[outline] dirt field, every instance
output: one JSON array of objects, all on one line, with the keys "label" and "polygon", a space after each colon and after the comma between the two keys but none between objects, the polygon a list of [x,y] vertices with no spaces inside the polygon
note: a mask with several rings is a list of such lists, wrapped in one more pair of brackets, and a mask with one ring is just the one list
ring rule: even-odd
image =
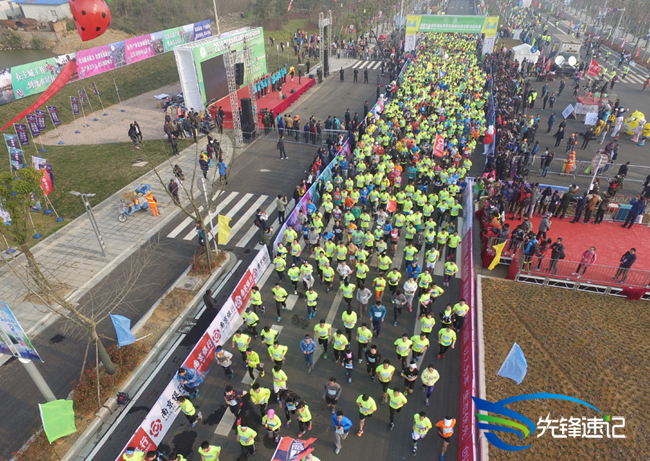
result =
[{"label": "dirt field", "polygon": [[[164,93],[171,94],[181,91],[180,83],[171,85],[148,92],[122,102],[125,112],[121,112],[121,106],[117,104],[106,108],[107,116],[101,116],[101,106],[94,111],[99,121],[93,121],[94,116],[86,118],[90,127],[84,127],[84,117],[77,118],[77,122],[60,125],[57,130],[51,130],[42,135],[43,144],[58,145],[60,135],[65,144],[77,145],[82,144],[99,144],[123,142],[129,142],[128,133],[130,122],[137,121],[141,128],[144,140],[158,140],[164,138],[163,128],[164,122],[164,114],[158,106],[158,100],[153,96]],[[82,133],[76,134],[77,129]]]},{"label": "dirt field", "polygon": [[[538,400],[509,404],[508,408],[521,413],[537,425],[537,432],[520,442],[517,436],[500,432],[496,434],[508,444],[523,446],[533,443],[531,448],[518,452],[505,451],[489,446],[490,461],[518,460],[545,461],[550,459],[579,460],[648,460],[650,444],[648,437],[650,398],[648,375],[650,364],[650,304],[643,301],[628,301],[622,298],[581,293],[560,289],[544,288],[503,280],[483,278],[482,287],[483,298],[487,400],[494,402],[511,396],[544,392],[568,395],[585,401],[602,411],[604,415],[626,417],[625,439],[586,439],[576,438],[554,439],[548,432],[539,438],[543,424],[536,423],[549,414],[552,419],[602,416],[587,407],[557,400]],[[528,373],[521,385],[496,375],[514,342],[520,345],[527,359]]]}]

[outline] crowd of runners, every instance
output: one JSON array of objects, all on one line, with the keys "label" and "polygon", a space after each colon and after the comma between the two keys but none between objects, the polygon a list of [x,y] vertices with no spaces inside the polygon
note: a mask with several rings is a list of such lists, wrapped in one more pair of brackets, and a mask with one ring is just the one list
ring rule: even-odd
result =
[{"label": "crowd of runners", "polygon": [[[351,431],[362,438],[367,420],[377,412],[389,414],[388,429],[392,431],[406,404],[413,416],[402,420],[412,426],[412,454],[416,455],[420,441],[433,429],[442,440],[440,459],[444,456],[457,424],[452,413],[434,424],[427,415],[436,382],[441,379],[435,364],[454,348],[470,306],[456,294],[451,296],[456,302],[443,305],[437,302],[458,272],[457,251],[461,243],[459,221],[463,216],[462,196],[471,162],[468,157],[484,132],[487,78],[476,54],[481,45],[474,36],[430,34],[406,57],[410,59],[402,81],[390,82],[395,91],[387,93],[382,115],[369,113],[355,134],[351,155],[314,161],[320,171],[334,160],[333,180],[319,183],[321,200],[299,212],[299,225],[287,229],[272,261],[277,277],[271,289],[253,287],[250,303],[243,315],[244,324],[230,340],[217,348],[215,360],[231,380],[244,366],[252,381],[251,387],[225,386],[223,400],[236,419],[236,436],[244,456],[254,455],[259,434],[249,425],[255,417],[244,410],[251,405],[258,408],[266,434],[277,442],[282,435],[303,437],[312,430],[311,400],[324,398],[331,413],[336,455]],[[309,395],[299,395],[287,386],[300,378],[287,375],[284,364],[295,353],[304,357],[304,373],[310,373],[320,357],[322,367],[331,367],[331,361],[346,371],[347,383],[340,384],[334,376]],[[304,312],[309,331],[299,344],[284,344],[271,322],[282,322],[290,292],[300,297],[293,313]],[[181,369],[178,374],[188,394],[178,400],[178,408],[193,427],[204,419],[195,405],[203,377],[190,369]],[[376,382],[376,394],[358,393],[356,409],[339,407],[341,391],[355,393],[356,367]],[[328,324],[321,298],[333,290],[345,311]],[[404,331],[416,325],[416,334],[403,333],[396,341],[386,341],[381,329],[387,323]],[[203,461],[217,460],[222,449],[204,440],[198,451]],[[123,459],[160,459],[155,451],[149,455],[129,447]],[[444,138],[444,148],[433,146],[437,135]],[[298,422],[296,432],[290,431],[294,419]],[[169,459],[186,459],[175,452]],[[447,360],[460,360],[455,352]]]}]

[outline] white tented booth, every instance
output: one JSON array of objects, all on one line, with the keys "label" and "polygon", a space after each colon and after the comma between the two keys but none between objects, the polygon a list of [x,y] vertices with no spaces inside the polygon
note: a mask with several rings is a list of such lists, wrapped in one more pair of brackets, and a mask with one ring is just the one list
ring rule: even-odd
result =
[{"label": "white tented booth", "polygon": [[541,52],[537,49],[534,53],[530,51],[532,47],[528,44],[522,44],[512,48],[513,56],[513,60],[518,61],[521,69],[521,64],[525,58],[529,64],[531,62],[537,63]]}]

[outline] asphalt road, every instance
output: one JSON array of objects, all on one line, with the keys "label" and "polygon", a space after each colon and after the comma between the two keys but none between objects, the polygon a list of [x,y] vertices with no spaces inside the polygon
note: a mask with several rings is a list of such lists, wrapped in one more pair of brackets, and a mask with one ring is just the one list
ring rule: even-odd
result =
[{"label": "asphalt road", "polygon": [[[459,401],[459,351],[451,351],[443,361],[436,362],[433,349],[421,363],[435,362],[442,377],[434,392],[431,407],[426,408],[418,386],[405,408],[397,417],[395,431],[388,432],[388,407],[380,404],[377,414],[366,424],[366,431],[362,439],[355,437],[358,426],[357,408],[353,400],[366,391],[379,401],[381,388],[377,382],[373,383],[360,366],[356,365],[351,385],[346,382],[343,368],[333,362],[331,350],[327,361],[321,358],[311,374],[306,374],[298,345],[305,333],[312,332],[316,320],[329,314],[334,320],[334,329],[342,327],[340,317],[344,307],[335,299],[334,292],[327,293],[317,284],[320,296],[318,317],[308,322],[304,300],[298,299],[281,323],[276,321],[270,290],[277,277],[273,273],[262,289],[268,312],[261,316],[260,326],[271,325],[282,327],[281,342],[289,346],[288,359],[284,368],[289,378],[289,386],[309,402],[313,417],[312,436],[317,437],[316,454],[321,460],[333,460],[336,456],[333,451],[333,431],[330,414],[321,398],[322,386],[330,376],[335,376],[344,388],[339,406],[352,420],[357,428],[344,443],[343,452],[345,456],[356,457],[368,456],[368,446],[373,446],[373,454],[389,460],[410,458],[412,417],[417,411],[426,410],[434,424],[448,414],[457,416]],[[203,423],[192,429],[184,417],[179,416],[160,449],[167,453],[176,449],[190,459],[198,459],[196,451],[203,439],[223,447],[222,457],[239,457],[240,450],[233,431],[219,425],[226,410],[222,395],[225,385],[232,383],[239,389],[249,389],[248,379],[243,384],[244,368],[236,354],[235,380],[226,380],[218,366],[213,366],[201,388],[201,395],[197,402],[204,416]],[[243,154],[246,158],[237,162],[230,183],[251,192],[269,192],[268,187],[278,190],[278,184],[295,184],[313,153],[313,149],[290,145],[286,148],[291,162],[281,162],[276,159],[275,145],[270,140],[261,139]],[[147,412],[209,322],[209,314],[204,314],[194,329],[184,340],[122,422],[102,446],[95,459],[109,461],[116,458]],[[348,107],[353,111],[357,107],[362,108],[364,100],[374,97],[374,86],[339,81],[331,79],[292,109],[291,113],[307,117],[312,114],[318,117],[339,114]],[[413,314],[403,314],[396,329],[387,321],[378,343],[383,356],[395,361],[393,341],[404,332],[413,335],[417,316]],[[254,252],[244,254],[236,248],[235,255],[244,262],[218,295],[221,300],[230,293]],[[433,431],[420,445],[419,458],[441,451],[441,442]],[[452,285],[436,303],[436,310],[448,302],[457,302],[460,289],[459,280],[453,280]],[[261,441],[264,430],[260,432],[257,459],[269,459],[275,446],[268,440]],[[255,348],[267,365],[267,376],[260,381],[263,386],[272,386],[266,350],[256,341]],[[253,428],[259,429],[261,422],[259,410],[248,407],[245,418]],[[297,436],[298,429],[295,419],[292,427],[281,431],[282,435]],[[452,443],[448,452],[448,459],[456,459],[456,445]],[[372,280],[376,273],[376,265],[367,279]],[[402,387],[404,380],[395,378],[394,383]],[[258,174],[257,169],[272,170]],[[389,306],[389,320],[393,317]],[[441,284],[441,277],[434,278]]]},{"label": "asphalt road", "polygon": [[[296,184],[302,179],[316,152],[316,147],[287,144],[288,161],[279,161],[275,147],[275,137],[271,136],[254,143],[238,155],[232,169],[227,194],[238,192],[237,198],[228,205],[233,219],[231,226],[239,222],[239,232],[226,248],[234,253],[243,263],[222,292],[224,298],[230,293],[254,254],[255,238],[247,238],[256,204],[269,209],[278,193],[291,195]],[[172,239],[168,235],[181,224],[184,218],[179,217],[167,226],[140,251],[130,257],[80,300],[81,310],[88,313],[107,300],[114,298],[127,277],[131,277],[145,264],[136,287],[127,297],[122,306],[116,306],[113,312],[125,315],[135,323],[187,267],[196,248],[196,239],[184,239],[185,232]],[[0,425],[0,458],[7,457],[20,448],[31,432],[41,424],[37,404],[44,400],[18,361],[10,360],[0,368],[0,392],[4,395],[0,419],[13,423]],[[64,321],[59,321],[32,340],[45,362],[37,366],[57,397],[65,398],[71,390],[73,381],[79,378],[87,341],[82,332],[71,331]],[[303,121],[312,115],[323,120],[329,115],[343,116],[345,109],[362,112],[365,99],[373,104],[376,86],[349,82],[339,83],[337,74],[303,96],[291,110],[293,115],[300,114]],[[174,371],[178,361],[186,356],[200,334],[194,332],[187,336],[170,364],[170,370],[163,369],[163,373]],[[100,323],[99,332],[108,337],[114,337],[115,333],[109,319]],[[157,395],[170,378],[162,378],[156,382],[159,388],[150,389],[150,396]],[[203,331],[208,323],[204,318],[196,327],[196,331]],[[245,204],[237,201],[248,194],[252,197]],[[277,213],[270,213],[270,219],[275,220]],[[237,246],[239,238],[246,243]],[[347,107],[342,107],[341,100],[346,101]],[[134,421],[141,415],[135,414]]]},{"label": "asphalt road", "polygon": [[[535,107],[527,112],[528,116],[540,115],[540,123],[535,138],[540,147],[535,164],[530,167],[529,181],[562,186],[578,185],[582,191],[587,189],[591,181],[591,175],[584,174],[584,167],[577,171],[578,175],[563,175],[559,173],[562,163],[567,156],[566,145],[571,133],[579,133],[576,151],[576,159],[580,161],[591,161],[599,149],[604,148],[606,144],[614,139],[608,134],[603,145],[599,145],[597,140],[592,140],[585,150],[580,149],[583,139],[580,135],[590,127],[570,116],[567,121],[566,134],[559,148],[554,148],[555,142],[553,135],[562,119],[562,111],[570,104],[576,105],[576,98],[572,96],[574,83],[572,79],[565,79],[566,87],[556,101],[553,109],[542,109],[541,93],[544,82],[535,82],[535,77],[529,77],[531,87],[536,89],[538,96]],[[650,172],[650,161],[648,161],[648,151],[650,144],[640,146],[630,140],[631,136],[621,132],[619,138],[619,154],[615,163],[631,162],[628,175],[628,179],[619,195],[633,196],[643,191],[642,183]],[[641,93],[642,86],[639,82],[650,74],[638,67],[632,68],[627,78],[622,80],[622,67],[617,70],[619,78],[612,91],[620,101],[621,106],[629,109],[625,116],[629,116],[633,111],[638,110],[650,116],[650,92]],[[556,154],[551,166],[551,170],[545,178],[540,178],[540,157],[546,146]],[[476,151],[472,159],[474,163],[471,175],[481,174],[485,158],[480,151]],[[601,175],[601,190],[607,187],[607,179],[618,173],[618,165]],[[557,117],[552,133],[547,133],[547,120],[553,111]],[[549,93],[559,93],[560,79],[548,83]],[[617,53],[612,52],[607,65],[611,72],[615,60],[618,64]],[[548,28],[552,35],[558,33],[558,28],[552,22]],[[567,25],[561,22],[559,31],[567,32]],[[605,65],[605,51],[602,59],[598,60],[601,65]],[[585,85],[587,78],[582,78],[581,86]]]}]

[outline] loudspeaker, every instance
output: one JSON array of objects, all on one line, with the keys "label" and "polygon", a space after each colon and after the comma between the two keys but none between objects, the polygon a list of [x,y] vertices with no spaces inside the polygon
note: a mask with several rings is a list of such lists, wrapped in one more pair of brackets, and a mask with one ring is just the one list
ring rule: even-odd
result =
[{"label": "loudspeaker", "polygon": [[245,73],[244,68],[244,63],[235,63],[235,76],[236,84],[239,85],[243,85],[244,83],[244,77]]},{"label": "loudspeaker", "polygon": [[325,49],[324,52],[323,68],[324,74],[326,77],[329,73],[329,50]]},{"label": "loudspeaker", "polygon": [[255,123],[254,118],[252,107],[252,103],[250,98],[242,98],[241,101],[242,125],[242,126],[247,125],[253,125],[253,127]]},{"label": "loudspeaker", "polygon": [[243,139],[252,140],[256,138],[256,136],[255,125],[242,125],[242,129]]}]

